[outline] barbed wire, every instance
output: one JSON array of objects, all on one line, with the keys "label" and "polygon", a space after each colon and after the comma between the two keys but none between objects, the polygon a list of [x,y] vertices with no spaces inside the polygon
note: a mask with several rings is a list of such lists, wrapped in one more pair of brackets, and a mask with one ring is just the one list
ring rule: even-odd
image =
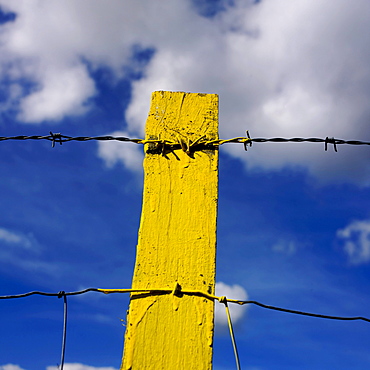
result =
[{"label": "barbed wire", "polygon": [[61,145],[64,143],[72,141],[84,142],[91,141],[110,141],[129,142],[139,144],[154,144],[158,146],[166,146],[175,149],[181,148],[185,151],[207,148],[208,147],[216,147],[228,143],[238,143],[243,144],[246,150],[248,146],[252,146],[252,143],[264,143],[268,142],[281,143],[293,142],[300,143],[304,142],[315,143],[324,143],[326,151],[329,143],[334,146],[334,150],[337,151],[337,145],[369,146],[370,142],[358,140],[345,140],[332,137],[320,138],[313,137],[307,138],[298,137],[286,138],[281,137],[265,138],[251,138],[248,131],[246,131],[247,137],[238,137],[226,139],[207,140],[204,136],[193,141],[189,140],[187,143],[183,140],[179,138],[179,141],[161,140],[150,140],[109,135],[101,136],[77,136],[75,137],[63,135],[60,133],[51,133],[48,135],[29,135],[7,136],[0,136],[0,141],[17,140],[46,140],[51,141],[53,148],[57,142]]},{"label": "barbed wire", "polygon": [[[223,301],[224,297],[220,297],[196,290],[185,290],[181,289],[175,292],[174,290],[170,289],[112,289],[92,288],[88,288],[83,290],[68,292],[61,291],[57,293],[51,293],[39,291],[33,291],[21,294],[11,295],[4,295],[0,296],[0,299],[12,299],[28,297],[33,295],[52,296],[58,297],[67,296],[71,296],[83,294],[90,292],[98,292],[106,294],[121,293],[145,293],[146,297],[148,293],[152,295],[158,295],[166,293],[171,294],[181,294],[198,296],[215,301]],[[294,314],[334,320],[347,320],[351,321],[360,320],[370,323],[370,319],[362,316],[353,316],[353,317],[326,315],[306,312],[302,311],[287,309],[275,306],[268,305],[252,300],[247,300],[245,301],[226,298],[226,302],[242,305],[252,304],[267,309]]]},{"label": "barbed wire", "polygon": [[[112,141],[129,142],[139,144],[152,144],[151,153],[161,153],[164,155],[169,151],[177,149],[181,149],[189,155],[195,151],[204,149],[215,148],[227,143],[240,143],[244,145],[244,149],[251,147],[253,142],[261,143],[270,142],[280,143],[295,142],[325,143],[325,151],[327,151],[328,144],[332,144],[336,153],[338,145],[344,144],[357,146],[366,145],[370,145],[370,142],[355,140],[345,140],[334,138],[304,138],[300,137],[286,138],[279,137],[269,138],[251,138],[248,131],[246,131],[246,137],[237,137],[229,139],[222,139],[208,140],[203,136],[193,141],[189,140],[185,141],[179,136],[177,141],[163,140],[150,140],[108,135],[104,136],[80,136],[74,137],[50,132],[50,135],[37,135],[0,136],[0,141],[15,140],[46,140],[51,141],[53,148],[57,142],[61,145],[66,142],[73,141],[85,142],[90,141]],[[240,369],[240,363],[233,330],[231,318],[227,302],[242,305],[252,304],[267,309],[293,314],[325,319],[349,321],[360,320],[370,323],[370,319],[362,316],[349,317],[326,315],[282,308],[265,304],[251,300],[245,301],[230,299],[224,297],[219,297],[206,293],[200,291],[184,290],[177,284],[175,290],[161,289],[109,289],[89,288],[82,290],[71,292],[67,292],[61,291],[57,293],[52,293],[37,291],[14,295],[8,295],[0,296],[0,299],[11,299],[28,297],[34,295],[51,296],[55,296],[59,298],[64,298],[63,328],[61,358],[60,370],[63,370],[66,344],[67,324],[67,296],[84,294],[88,292],[101,292],[106,294],[117,293],[145,293],[145,297],[149,292],[152,296],[156,294],[171,293],[176,295],[185,294],[199,296],[216,301],[224,304],[228,321],[228,324],[236,361],[237,369]]]},{"label": "barbed wire", "polygon": [[[344,320],[348,321],[361,320],[370,323],[370,319],[365,317],[359,316],[350,317],[340,316],[326,315],[295,310],[288,309],[264,304],[260,302],[252,300],[241,300],[229,299],[225,296],[217,296],[197,290],[183,290],[177,282],[173,290],[169,289],[112,289],[90,288],[70,292],[60,291],[57,293],[53,293],[38,291],[33,291],[25,293],[12,295],[6,295],[0,296],[0,299],[15,299],[28,297],[33,295],[50,296],[54,296],[60,298],[64,297],[63,324],[62,344],[61,355],[61,362],[59,370],[63,370],[66,346],[67,324],[67,296],[71,296],[83,294],[90,292],[98,292],[106,294],[119,293],[143,293],[142,297],[147,297],[148,293],[152,295],[172,294],[181,297],[182,295],[197,296],[219,302],[225,305],[226,315],[236,363],[237,370],[241,368],[230,312],[228,307],[228,303],[232,303],[242,305],[253,304],[263,308],[293,314],[333,320]],[[135,298],[139,298],[141,297],[136,295]]]},{"label": "barbed wire", "polygon": [[57,293],[51,293],[39,291],[33,291],[25,293],[13,295],[6,295],[0,296],[0,299],[11,299],[22,298],[34,295],[50,296],[54,296],[60,298],[61,294],[65,295],[66,296],[78,295],[86,293],[91,291],[98,292],[99,292],[99,288],[87,288],[87,289],[76,291],[71,292],[67,292],[61,291]]}]

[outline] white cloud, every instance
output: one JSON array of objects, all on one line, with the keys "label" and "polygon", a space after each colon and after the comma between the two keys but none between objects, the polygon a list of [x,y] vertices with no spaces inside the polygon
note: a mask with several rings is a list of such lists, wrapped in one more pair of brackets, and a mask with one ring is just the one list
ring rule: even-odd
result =
[{"label": "white cloud", "polygon": [[[107,141],[99,143],[98,155],[104,160],[108,167],[114,166],[117,162],[121,162],[129,169],[134,171],[138,171],[142,169],[143,154],[143,150],[142,146],[134,143],[130,143],[117,141]],[[116,131],[111,134],[112,136],[123,137],[129,137],[129,133],[121,131]]]},{"label": "white cloud", "polygon": [[129,63],[133,44],[141,44],[139,19],[144,16],[144,12],[138,10],[135,17],[131,11],[140,7],[129,1],[123,5],[113,0],[107,5],[95,0],[89,1],[89,5],[79,0],[67,0],[62,3],[54,0],[46,1],[17,1],[1,0],[0,5],[18,14],[15,21],[4,25],[0,34],[0,71],[6,74],[6,78],[14,81],[25,79],[34,86],[29,94],[20,99],[20,112],[19,119],[29,123],[37,123],[47,120],[59,120],[65,116],[81,114],[86,110],[86,103],[96,92],[93,79],[87,71],[86,62],[93,68],[103,65],[112,68],[118,76],[122,76],[122,68]]},{"label": "white cloud", "polygon": [[[344,0],[311,1],[263,0],[255,5],[253,1],[238,0],[224,4],[224,10],[211,19],[197,14],[190,0],[136,1],[97,1],[66,0],[62,2],[54,0],[1,0],[0,3],[20,14],[16,21],[4,25],[0,34],[0,70],[15,86],[22,77],[34,84],[35,90],[14,93],[10,100],[19,101],[20,119],[30,123],[60,119],[67,115],[81,114],[87,110],[89,100],[97,91],[86,65],[93,69],[102,66],[111,68],[117,78],[121,78],[129,67],[135,67],[132,52],[134,46],[155,48],[155,52],[141,79],[133,82],[132,101],[126,113],[127,127],[123,129],[130,135],[142,137],[152,90],[175,90],[216,93],[220,94],[220,133],[223,138],[243,135],[248,128],[253,137],[285,136],[322,137],[368,140],[369,101],[370,95],[370,41],[367,36],[370,17],[370,2],[359,0],[354,4]],[[323,145],[311,144],[257,144],[246,154],[241,146],[229,145],[224,150],[244,161],[247,167],[254,168],[280,169],[285,166],[302,166],[322,180],[353,181],[366,185],[370,184],[370,171],[364,153],[365,148],[339,146],[339,153],[323,152]],[[101,149],[100,153],[110,163],[121,161],[132,168],[139,166],[138,162],[132,164],[133,157],[116,148],[111,150]],[[7,102],[1,109],[15,106]]]},{"label": "white cloud", "polygon": [[[132,104],[128,107],[127,116],[130,129],[142,127],[152,91],[161,89],[212,92],[220,93],[220,131],[222,137],[241,136],[248,128],[255,137],[285,136],[322,137],[331,136],[346,138],[366,139],[368,114],[367,101],[370,91],[370,69],[367,62],[369,49],[368,40],[360,35],[365,34],[370,14],[370,4],[362,1],[356,8],[343,1],[320,4],[304,0],[297,2],[264,0],[257,6],[242,6],[241,2],[214,20],[211,25],[205,21],[198,30],[199,37],[195,37],[175,47],[166,45],[166,40],[158,41],[157,52],[147,69],[145,78],[134,83]],[[323,147],[312,144],[255,144],[248,154],[236,146],[225,147],[229,152],[245,161],[249,167],[280,168],[287,165],[307,167],[312,173],[324,179],[342,180],[346,178],[365,183],[369,182],[369,169],[364,159],[358,154],[359,148],[340,148],[340,153],[324,152]]]},{"label": "white cloud", "polygon": [[25,370],[23,369],[17,365],[11,364],[8,364],[4,365],[0,365],[0,370]]},{"label": "white cloud", "polygon": [[[370,15],[370,6],[364,2],[354,9],[350,4],[329,2],[324,5],[306,1],[295,2],[263,0],[258,6],[239,8],[223,14],[213,25],[214,37],[196,38],[175,48],[168,48],[163,42],[147,71],[147,78],[134,83],[133,101],[127,112],[127,119],[135,126],[144,121],[143,100],[149,101],[150,92],[157,89],[216,92],[220,93],[220,130],[223,137],[240,136],[249,128],[253,136],[301,136],[305,137],[316,136],[322,137],[331,136],[364,139],[366,135],[364,115],[368,110],[365,96],[370,92],[370,69],[367,62],[367,40],[356,32],[347,33],[347,27],[365,31],[367,24],[365,14]],[[306,166],[314,173],[322,177],[339,179],[351,176],[362,182],[369,176],[367,161],[356,158],[356,169],[352,168],[356,151],[347,150],[346,155],[327,153],[317,146],[297,144],[255,144],[253,149],[246,155],[241,149],[231,145],[227,150],[246,161],[249,167],[280,168],[288,164]],[[219,33],[219,29],[231,27],[230,20],[239,26],[238,31]],[[349,47],[350,52],[353,69],[348,69]],[[358,77],[358,68],[362,71],[363,81]]]},{"label": "white cloud", "polygon": [[351,264],[356,265],[362,264],[370,262],[370,220],[366,220],[360,221],[356,220],[358,221],[354,221],[344,228],[337,231],[337,237],[343,241],[343,247],[344,251],[347,255]]},{"label": "white cloud", "polygon": [[[215,292],[216,296],[225,296],[230,299],[244,300],[248,300],[248,295],[246,291],[242,286],[238,285],[228,285],[222,282],[216,282]],[[241,321],[245,315],[247,307],[244,305],[242,306],[237,304],[229,303],[228,305],[233,325]],[[217,302],[215,304],[215,325],[219,325],[221,327],[227,326],[228,324],[227,318],[224,305]]]},{"label": "white cloud", "polygon": [[[78,363],[65,363],[64,366],[64,370],[118,370],[112,367],[96,367],[85,365]],[[59,370],[59,368],[55,366],[49,366],[45,369],[48,370]]]},{"label": "white cloud", "polygon": [[44,71],[40,77],[38,89],[22,99],[20,106],[21,112],[19,117],[23,122],[30,123],[42,122],[44,120],[60,120],[66,115],[79,115],[84,113],[88,108],[87,102],[95,93],[95,88],[93,80],[89,76],[85,66],[81,65],[77,65],[62,69]]}]

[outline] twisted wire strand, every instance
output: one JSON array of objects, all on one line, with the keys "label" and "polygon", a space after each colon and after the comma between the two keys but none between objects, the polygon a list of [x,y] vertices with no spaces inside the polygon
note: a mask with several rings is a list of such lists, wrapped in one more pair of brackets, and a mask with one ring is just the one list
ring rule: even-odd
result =
[{"label": "twisted wire strand", "polygon": [[[271,142],[278,143],[295,142],[299,143],[303,142],[318,143],[325,143],[325,150],[328,144],[333,144],[336,151],[336,145],[350,145],[359,146],[363,145],[368,146],[370,145],[370,141],[352,140],[345,140],[332,137],[320,138],[313,137],[305,138],[299,137],[285,138],[281,137],[265,138],[251,138],[247,131],[247,137],[238,137],[227,139],[207,140],[203,138],[198,139],[191,144],[192,146],[201,145],[210,145],[219,146],[228,143],[240,143],[251,146],[253,142],[256,143],[262,143]],[[138,144],[148,144],[150,143],[166,145],[178,145],[182,146],[181,143],[167,140],[149,140],[119,136],[106,135],[104,136],[78,136],[74,137],[50,132],[50,135],[36,135],[0,136],[0,141],[15,140],[47,140],[52,142],[53,148],[57,142],[61,144],[70,141],[77,141],[81,142],[92,141],[111,141],[130,142]]]},{"label": "twisted wire strand", "polygon": [[355,140],[345,140],[334,138],[304,138],[298,137],[288,138],[276,137],[274,138],[251,138],[250,141],[254,142],[258,142],[262,143],[267,142],[302,142],[323,143],[338,144],[359,145],[370,145],[370,142]]}]

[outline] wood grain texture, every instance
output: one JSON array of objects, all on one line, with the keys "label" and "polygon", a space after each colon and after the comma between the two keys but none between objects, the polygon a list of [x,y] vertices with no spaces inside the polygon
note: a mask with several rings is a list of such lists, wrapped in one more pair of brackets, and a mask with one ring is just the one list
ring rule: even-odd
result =
[{"label": "wood grain texture", "polygon": [[[144,183],[142,213],[138,241],[136,261],[132,287],[147,289],[173,289],[178,282],[182,289],[195,289],[214,294],[215,280],[216,227],[218,192],[218,151],[211,149],[196,151],[190,155],[181,150],[165,151],[164,155],[152,152],[148,144],[146,148],[147,152],[144,161]],[[140,370],[145,369],[211,369],[214,320],[214,303],[201,297],[182,295],[165,294],[153,296],[147,296],[143,294],[132,294],[127,322],[122,369]],[[157,139],[192,143],[204,135],[207,140],[218,139],[218,96],[214,94],[201,94],[159,91],[152,94],[151,106],[146,126],[146,139]]]}]

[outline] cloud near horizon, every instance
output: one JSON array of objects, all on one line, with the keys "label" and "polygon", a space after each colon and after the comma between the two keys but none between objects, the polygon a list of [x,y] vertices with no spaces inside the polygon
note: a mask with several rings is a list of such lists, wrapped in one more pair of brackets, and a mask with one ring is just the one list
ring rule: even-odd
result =
[{"label": "cloud near horizon", "polygon": [[[116,368],[110,367],[96,367],[85,365],[78,363],[67,363],[65,364],[64,365],[64,370],[117,370]],[[45,369],[48,370],[58,370],[59,368],[55,366],[49,366]]]},{"label": "cloud near horizon", "polygon": [[23,369],[17,365],[11,364],[8,364],[4,365],[0,365],[0,370],[25,370]]},{"label": "cloud near horizon", "polygon": [[[195,6],[196,2],[180,0],[165,0],[159,5],[150,1],[103,2],[90,0],[89,5],[79,0],[66,0],[62,3],[54,0],[22,1],[1,0],[0,5],[4,12],[13,10],[17,15],[14,21],[3,24],[0,29],[0,79],[6,82],[4,89],[8,99],[0,109],[17,109],[19,121],[36,124],[60,120],[64,117],[84,114],[93,103],[93,99],[99,92],[90,72],[102,67],[111,69],[117,81],[125,76],[125,71],[135,68],[140,64],[133,58],[135,47],[154,50],[153,55],[142,71],[142,78],[132,82],[132,99],[125,114],[127,125],[123,125],[122,130],[133,136],[142,136],[150,101],[150,93],[157,90],[173,90],[215,93],[220,95],[220,136],[224,138],[244,135],[246,129],[250,130],[252,137],[330,137],[368,141],[370,110],[368,106],[370,95],[370,41],[367,35],[370,16],[370,2],[359,0],[355,4],[342,0],[320,2],[277,0],[223,2],[223,10],[210,17],[203,17]],[[256,144],[246,154],[240,146],[225,146],[225,151],[243,161],[248,168],[278,170],[287,166],[305,168],[320,181],[345,181],[370,186],[370,172],[364,148],[340,146],[339,153],[325,152],[319,144]],[[129,160],[130,155],[122,154],[126,147],[100,149],[100,153],[110,164],[121,161],[131,169],[140,165]],[[27,81],[29,87],[25,87],[22,81]]]}]

